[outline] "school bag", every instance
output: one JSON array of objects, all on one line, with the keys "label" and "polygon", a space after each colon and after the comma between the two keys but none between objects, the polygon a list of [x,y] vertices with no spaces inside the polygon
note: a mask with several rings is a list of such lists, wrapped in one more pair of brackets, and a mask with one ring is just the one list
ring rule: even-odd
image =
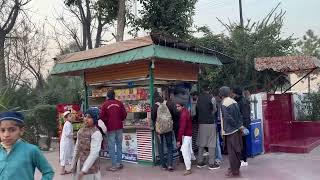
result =
[{"label": "school bag", "polygon": [[164,103],[157,103],[158,107],[157,112],[156,127],[156,131],[158,134],[162,134],[170,132],[173,130],[173,120],[170,112],[166,104],[166,101],[162,102]]}]

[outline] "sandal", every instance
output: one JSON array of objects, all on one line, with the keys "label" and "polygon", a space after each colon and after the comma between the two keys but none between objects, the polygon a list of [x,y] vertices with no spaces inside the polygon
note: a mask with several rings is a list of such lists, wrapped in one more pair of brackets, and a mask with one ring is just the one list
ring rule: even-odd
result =
[{"label": "sandal", "polygon": [[71,174],[73,172],[69,171],[65,171],[59,174],[62,175]]},{"label": "sandal", "polygon": [[192,174],[191,170],[186,170],[183,175],[186,176]]}]

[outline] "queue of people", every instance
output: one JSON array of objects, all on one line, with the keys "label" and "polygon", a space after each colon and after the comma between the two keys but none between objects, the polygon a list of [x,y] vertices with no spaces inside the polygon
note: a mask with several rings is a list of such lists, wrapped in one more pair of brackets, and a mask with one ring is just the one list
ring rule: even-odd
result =
[{"label": "queue of people", "polygon": [[[200,94],[195,92],[190,95],[186,92],[175,92],[167,97],[163,97],[156,91],[154,95],[154,105],[152,105],[151,118],[155,127],[161,166],[162,170],[174,171],[173,151],[175,147],[173,142],[177,141],[176,146],[181,152],[185,166],[184,175],[190,175],[192,171],[192,161],[197,161],[197,168],[203,168],[207,166],[209,170],[219,169],[222,162],[221,152],[226,148],[228,153],[229,167],[226,176],[231,177],[236,177],[240,175],[240,166],[248,166],[245,146],[246,142],[244,137],[247,133],[250,123],[250,102],[242,94],[242,90],[237,88],[231,89],[224,85],[213,96],[207,88]],[[112,164],[108,170],[113,172],[123,169],[122,156],[123,122],[126,118],[127,113],[122,102],[115,99],[115,93],[112,89],[107,92],[107,99],[103,104],[100,110],[96,108],[89,108],[84,114],[84,127],[78,131],[75,146],[73,139],[74,135],[71,123],[70,112],[64,112],[65,123],[62,131],[60,145],[60,155],[61,175],[72,173],[75,180],[101,180],[99,156],[103,139],[107,141]],[[0,115],[0,135],[1,139],[0,154],[0,160],[5,159],[7,164],[1,167],[0,175],[9,179],[17,179],[17,175],[8,167],[16,167],[29,179],[33,179],[35,167],[43,174],[43,179],[52,179],[54,174],[53,170],[38,148],[25,142],[21,138],[24,132],[24,119],[22,114],[17,112],[5,112]],[[193,124],[198,124],[198,133],[197,138],[198,152],[197,159],[192,147]],[[223,138],[224,149],[220,147]],[[71,169],[67,170],[66,165],[71,165]],[[204,156],[207,153],[208,164]],[[168,150],[165,156],[164,149]],[[190,110],[190,99],[192,104]]]}]

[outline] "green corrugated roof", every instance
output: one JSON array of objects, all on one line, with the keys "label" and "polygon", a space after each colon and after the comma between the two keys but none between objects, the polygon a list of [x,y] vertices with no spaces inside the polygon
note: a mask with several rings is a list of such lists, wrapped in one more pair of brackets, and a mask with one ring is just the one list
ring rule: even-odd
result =
[{"label": "green corrugated roof", "polygon": [[106,56],[97,58],[79,61],[64,63],[59,63],[54,66],[50,74],[58,74],[69,73],[89,69],[107,66],[109,65],[126,63],[138,60],[148,59],[149,58],[168,59],[172,60],[188,62],[193,63],[213,65],[222,65],[221,61],[215,56],[212,56],[201,53],[199,53],[173,48],[157,45],[148,45],[150,46],[143,47]]}]

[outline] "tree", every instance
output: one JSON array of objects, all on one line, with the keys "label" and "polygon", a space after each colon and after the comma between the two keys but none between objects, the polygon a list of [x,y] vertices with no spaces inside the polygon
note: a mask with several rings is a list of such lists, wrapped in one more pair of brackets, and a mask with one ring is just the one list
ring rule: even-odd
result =
[{"label": "tree", "polygon": [[[80,40],[78,32],[76,27],[68,22],[68,19],[65,18],[64,15],[61,15],[60,20],[61,24],[66,28],[70,35],[78,46],[81,51],[83,50],[95,48],[101,46],[102,36],[105,26],[109,24],[109,25],[113,23],[117,16],[118,9],[118,5],[117,0],[97,0],[93,1],[89,0],[65,0],[65,4],[70,12],[74,15],[81,25],[82,35],[81,34],[82,40]],[[96,34],[94,47],[93,44],[93,35],[94,31]]]},{"label": "tree", "polygon": [[[283,38],[280,36],[285,12],[281,11],[277,11],[279,5],[271,11],[262,21],[254,22],[253,23],[249,19],[243,28],[238,25],[238,23],[223,24],[227,29],[229,33],[228,36],[222,35],[214,35],[210,32],[205,33],[203,37],[195,40],[202,45],[222,52],[236,59],[235,63],[226,65],[220,68],[206,68],[202,77],[212,88],[218,88],[223,85],[238,86],[254,91],[264,90],[269,91],[274,90],[288,83],[289,83],[287,77],[283,74],[267,70],[262,72],[259,72],[254,69],[254,58],[258,57],[279,56],[290,54],[294,46],[294,39],[291,37]],[[277,81],[274,82],[273,86],[269,87],[271,81],[280,75]]]},{"label": "tree", "polygon": [[6,64],[4,56],[4,51],[5,43],[6,37],[10,32],[13,28],[16,23],[18,16],[22,10],[23,7],[31,1],[32,0],[2,0],[0,3],[0,87],[6,86],[7,84]]},{"label": "tree", "polygon": [[[10,41],[10,46],[11,46],[9,54],[10,64],[12,64],[12,68],[10,72],[14,73],[18,67],[21,71],[23,76],[32,77],[36,80],[36,85],[39,90],[43,90],[45,79],[44,81],[43,70],[48,64],[51,60],[47,58],[47,52],[48,38],[45,31],[45,25],[38,27],[27,19],[24,19],[19,25],[18,27],[14,29],[10,35],[16,37]],[[23,70],[27,71],[25,73]]]},{"label": "tree", "polygon": [[124,30],[126,21],[125,13],[126,15],[126,6],[125,2],[127,1],[124,0],[118,0],[118,6],[117,23],[117,31],[116,40],[117,42],[122,41],[123,41],[124,34]]},{"label": "tree", "polygon": [[193,23],[192,16],[193,18],[195,8],[195,4],[198,0],[177,0],[173,1],[169,0],[138,0],[142,5],[143,9],[139,11],[142,16],[141,18],[136,20],[135,25],[136,27],[141,28],[148,31],[155,32],[163,32],[172,36],[184,39],[189,37],[191,32],[190,28],[192,27]]},{"label": "tree", "polygon": [[49,76],[46,81],[45,86],[42,92],[38,95],[39,101],[42,104],[48,104],[53,105],[62,103],[69,104],[80,104],[82,99],[81,98],[82,95],[84,90],[83,85],[81,78],[77,77],[65,77]]},{"label": "tree", "polygon": [[[300,39],[296,44],[297,47],[295,51],[295,54],[313,56],[319,59],[320,59],[320,38],[316,35],[314,33],[310,28],[303,37],[301,41]],[[307,76],[308,84],[308,86],[309,94],[311,89],[310,85],[311,81],[317,79],[319,75],[319,74],[318,70]],[[301,72],[298,76],[302,76]],[[304,81],[303,79],[302,82]]]},{"label": "tree", "polygon": [[297,46],[296,52],[297,54],[301,54],[305,55],[314,56],[320,59],[320,37],[319,37],[316,35],[314,33],[310,28],[303,37],[302,40],[298,41]]}]

